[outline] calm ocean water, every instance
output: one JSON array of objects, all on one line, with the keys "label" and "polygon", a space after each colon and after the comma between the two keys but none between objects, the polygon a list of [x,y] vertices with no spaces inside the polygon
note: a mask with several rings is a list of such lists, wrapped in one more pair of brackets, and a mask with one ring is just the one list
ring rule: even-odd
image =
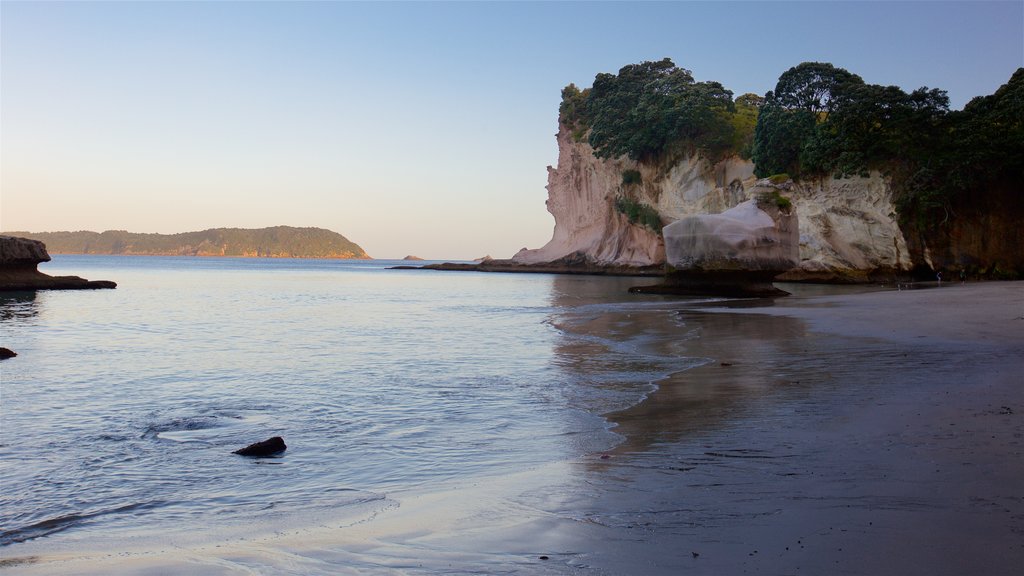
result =
[{"label": "calm ocean water", "polygon": [[[644,350],[644,334],[618,332],[632,314],[662,315],[670,323],[675,302],[627,294],[626,289],[644,279],[387,270],[398,262],[87,256],[56,256],[42,271],[117,281],[117,290],[50,292],[0,295],[0,342],[20,355],[0,365],[0,547],[113,534],[165,533],[174,530],[210,534],[259,525],[300,527],[340,517],[362,520],[391,505],[389,492],[429,487],[456,479],[499,475],[608,449],[620,441],[601,414],[640,402],[659,378],[704,360]],[[290,448],[278,459],[247,459],[230,451],[274,435],[282,435]]]}]

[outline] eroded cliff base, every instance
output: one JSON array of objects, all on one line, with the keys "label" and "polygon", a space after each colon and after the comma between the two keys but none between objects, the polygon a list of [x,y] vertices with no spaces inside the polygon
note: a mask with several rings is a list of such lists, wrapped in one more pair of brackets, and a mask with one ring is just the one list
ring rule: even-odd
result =
[{"label": "eroded cliff base", "polygon": [[790,293],[775,287],[773,283],[774,272],[760,273],[748,271],[718,271],[708,272],[689,271],[668,273],[663,283],[647,286],[636,286],[629,288],[631,293],[674,295],[707,295],[743,298],[747,297],[766,298],[786,296]]}]

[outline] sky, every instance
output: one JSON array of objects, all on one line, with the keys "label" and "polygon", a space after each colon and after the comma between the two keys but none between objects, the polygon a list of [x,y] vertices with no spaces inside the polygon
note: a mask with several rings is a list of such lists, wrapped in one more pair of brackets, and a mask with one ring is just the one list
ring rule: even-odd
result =
[{"label": "sky", "polygon": [[669,57],[700,81],[717,80],[736,95],[771,91],[781,73],[804,61],[832,62],[874,84],[945,89],[955,110],[975,96],[991,94],[1024,64],[1024,2],[448,2],[1,2],[0,7],[0,231],[109,230],[172,233],[219,227],[314,226],[340,232],[376,258],[474,259],[486,255],[507,259],[522,247],[538,248],[550,239],[555,220],[545,211],[547,166],[557,164],[556,130],[561,88],[570,83],[586,88],[600,72],[614,73],[627,64]]}]

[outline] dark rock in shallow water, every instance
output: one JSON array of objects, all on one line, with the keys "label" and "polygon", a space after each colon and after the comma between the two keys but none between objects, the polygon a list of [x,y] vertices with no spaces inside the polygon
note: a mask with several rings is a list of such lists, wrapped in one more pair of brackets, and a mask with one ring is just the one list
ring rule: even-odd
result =
[{"label": "dark rock in shallow water", "polygon": [[272,437],[270,439],[252,444],[244,448],[234,451],[233,454],[258,457],[273,455],[285,451],[287,447],[281,437]]},{"label": "dark rock in shallow water", "polygon": [[0,346],[0,360],[12,358],[18,354],[9,349]]}]

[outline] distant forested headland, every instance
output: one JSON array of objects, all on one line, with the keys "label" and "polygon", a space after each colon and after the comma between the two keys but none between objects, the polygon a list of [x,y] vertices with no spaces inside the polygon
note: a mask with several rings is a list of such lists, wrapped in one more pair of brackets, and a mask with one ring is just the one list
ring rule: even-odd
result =
[{"label": "distant forested headland", "polygon": [[4,232],[4,234],[39,240],[45,243],[49,253],[64,254],[211,256],[347,259],[370,259],[369,255],[358,245],[339,234],[325,229],[279,226],[257,229],[221,228],[174,234],[150,234],[113,230],[100,233],[89,231],[32,233],[18,231]]}]

